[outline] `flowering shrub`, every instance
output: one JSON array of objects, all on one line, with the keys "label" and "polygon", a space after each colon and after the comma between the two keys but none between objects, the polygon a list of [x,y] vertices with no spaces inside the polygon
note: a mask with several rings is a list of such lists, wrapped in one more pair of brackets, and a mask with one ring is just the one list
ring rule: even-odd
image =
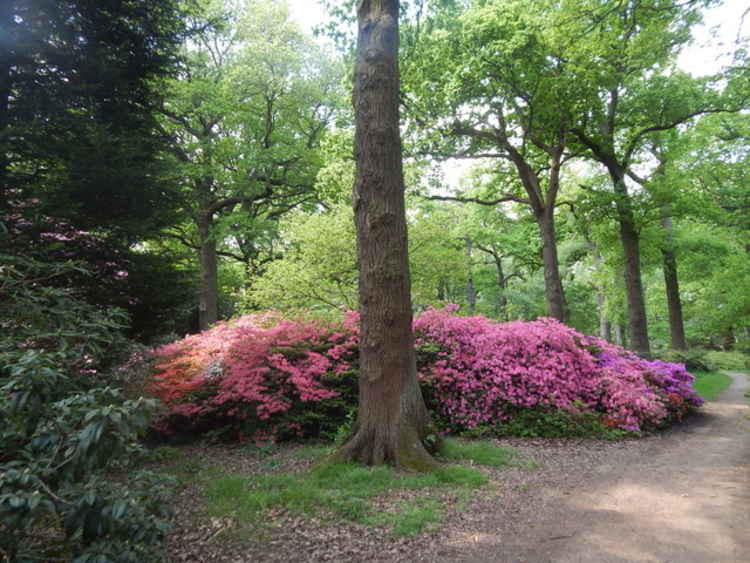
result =
[{"label": "flowering shrub", "polygon": [[288,320],[275,313],[244,316],[232,322],[219,323],[209,330],[155,350],[157,372],[150,388],[169,408],[169,412],[156,423],[156,430],[170,435],[179,431],[198,432],[218,430],[235,434],[241,439],[248,437],[258,441],[317,435],[332,436],[356,403],[357,385],[357,316],[351,313],[338,325],[303,319]]},{"label": "flowering shrub", "polygon": [[[531,322],[495,323],[483,317],[457,317],[448,310],[429,310],[414,321],[420,382],[427,402],[443,428],[456,431],[509,422],[521,412],[536,409],[552,412],[597,414],[605,426],[636,432],[652,429],[683,416],[688,409],[703,403],[692,388],[693,378],[681,364],[645,360],[603,340],[581,334],[555,320],[546,318]],[[156,425],[160,432],[224,430],[254,440],[281,439],[297,436],[331,435],[357,403],[357,313],[350,313],[338,324],[306,319],[287,319],[276,313],[248,315],[156,350],[156,374],[150,388],[169,408]]]}]

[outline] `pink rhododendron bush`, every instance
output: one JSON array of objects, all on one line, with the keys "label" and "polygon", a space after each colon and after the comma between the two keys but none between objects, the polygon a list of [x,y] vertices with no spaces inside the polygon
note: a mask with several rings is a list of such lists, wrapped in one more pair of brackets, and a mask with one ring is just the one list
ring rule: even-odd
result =
[{"label": "pink rhododendron bush", "polygon": [[[703,403],[692,387],[693,378],[681,364],[644,360],[603,340],[581,334],[550,318],[529,322],[497,323],[483,317],[459,317],[446,310],[429,310],[414,321],[419,376],[425,398],[438,424],[446,431],[460,431],[478,428],[513,428],[514,423],[529,416],[561,414],[574,421],[579,414],[603,427],[635,432],[652,430],[680,418],[691,408]],[[164,434],[215,431],[258,441],[332,435],[356,407],[358,322],[356,313],[349,313],[339,322],[286,318],[276,312],[245,316],[155,350],[156,372],[149,388],[162,400],[168,410],[154,426]]]}]

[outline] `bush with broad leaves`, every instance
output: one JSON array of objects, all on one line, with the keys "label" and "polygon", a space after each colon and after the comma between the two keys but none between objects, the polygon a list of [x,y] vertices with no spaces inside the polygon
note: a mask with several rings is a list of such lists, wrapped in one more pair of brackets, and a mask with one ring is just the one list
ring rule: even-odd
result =
[{"label": "bush with broad leaves", "polygon": [[74,264],[43,264],[34,260],[0,254],[0,284],[4,297],[0,302],[0,554],[12,561],[72,560],[77,561],[144,561],[153,557],[151,546],[159,542],[167,528],[165,501],[170,491],[168,480],[148,472],[133,470],[141,449],[139,438],[145,431],[157,403],[153,398],[129,398],[110,384],[105,371],[125,342],[118,334],[124,319],[117,310],[104,310],[85,303],[66,287],[65,278],[82,267]]}]

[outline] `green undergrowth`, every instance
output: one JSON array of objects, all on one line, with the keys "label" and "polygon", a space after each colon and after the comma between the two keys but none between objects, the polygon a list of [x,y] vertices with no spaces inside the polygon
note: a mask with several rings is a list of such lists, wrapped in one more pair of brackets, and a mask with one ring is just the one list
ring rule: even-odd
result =
[{"label": "green undergrowth", "polygon": [[[260,472],[251,474],[229,473],[216,466],[200,468],[196,473],[192,459],[170,460],[165,468],[185,481],[199,482],[205,493],[205,512],[214,517],[229,517],[236,523],[236,532],[243,534],[260,529],[273,515],[272,509],[282,509],[284,513],[336,522],[349,522],[369,526],[380,526],[397,536],[409,536],[421,533],[438,525],[448,507],[460,509],[476,490],[489,485],[489,477],[476,466],[499,468],[519,463],[513,450],[497,447],[488,442],[463,442],[447,439],[439,457],[443,462],[435,471],[424,473],[409,473],[397,471],[389,467],[368,467],[347,463],[330,463],[326,461],[332,446],[316,445],[298,447],[259,461]],[[277,472],[286,462],[293,459],[311,461],[313,465],[303,471]],[[169,448],[159,456],[171,458],[174,448]]]},{"label": "green undergrowth", "polygon": [[697,393],[704,399],[708,401],[715,401],[721,392],[728,388],[731,384],[732,378],[724,373],[716,372],[705,372],[696,371],[692,372],[695,377],[694,387]]},{"label": "green undergrowth", "polygon": [[482,425],[463,431],[462,436],[469,438],[479,438],[513,436],[524,438],[583,438],[609,440],[616,440],[631,435],[628,431],[606,425],[602,414],[588,409],[582,403],[574,405],[579,409],[575,412],[557,409],[538,407],[522,408],[511,414],[511,419],[491,425]]},{"label": "green undergrowth", "polygon": [[448,439],[443,442],[439,456],[447,460],[456,461],[468,460],[478,465],[493,467],[501,467],[510,465],[517,457],[514,451],[508,448],[503,448],[495,446],[489,441],[473,441],[465,442]]}]

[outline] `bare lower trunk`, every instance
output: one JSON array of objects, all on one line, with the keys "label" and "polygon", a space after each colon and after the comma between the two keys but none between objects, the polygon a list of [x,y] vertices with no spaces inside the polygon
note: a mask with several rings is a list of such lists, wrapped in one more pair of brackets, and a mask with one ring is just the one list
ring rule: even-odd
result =
[{"label": "bare lower trunk", "polygon": [[632,222],[622,218],[619,226],[625,261],[624,275],[628,307],[628,313],[630,340],[630,347],[638,354],[644,357],[650,357],[650,350],[644,293],[641,279],[639,237]]},{"label": "bare lower trunk", "polygon": [[[7,156],[10,152],[7,140],[8,136],[6,130],[10,123],[10,102],[12,87],[11,62],[7,56],[0,60],[0,211],[6,207],[10,187],[8,183],[8,170],[10,163]],[[11,31],[12,27],[13,9],[12,2],[6,2],[0,9],[0,35],[4,37],[9,43],[14,35]]]},{"label": "bare lower trunk", "polygon": [[467,291],[467,300],[468,310],[470,314],[474,314],[476,310],[476,306],[477,294],[473,279],[472,266],[473,242],[470,237],[465,237],[467,265],[468,276],[466,289]]},{"label": "bare lower trunk", "polygon": [[206,330],[218,320],[218,267],[216,242],[212,235],[210,219],[206,218],[200,218],[198,226],[198,230],[200,245],[200,258],[201,280],[199,291],[199,327],[201,331]]},{"label": "bare lower trunk", "polygon": [[619,346],[625,346],[624,336],[624,332],[622,324],[621,325],[619,322],[614,325],[614,339],[615,343]]},{"label": "bare lower trunk", "polygon": [[664,275],[669,315],[671,345],[672,349],[686,349],[687,347],[684,329],[682,310],[679,288],[678,275],[673,229],[671,217],[665,214],[662,220],[662,225],[665,229],[666,243],[662,250]]},{"label": "bare lower trunk", "polygon": [[722,340],[722,344],[721,346],[723,350],[732,350],[736,341],[733,327],[729,327],[724,334]]},{"label": "bare lower trunk", "polygon": [[495,253],[493,256],[496,266],[498,279],[499,292],[500,292],[498,300],[497,310],[498,318],[504,321],[508,321],[508,315],[507,308],[508,304],[506,292],[507,292],[508,280],[505,276],[502,261],[502,257]]},{"label": "bare lower trunk", "polygon": [[621,241],[624,257],[624,274],[626,295],[627,299],[630,340],[630,348],[643,357],[651,357],[644,293],[641,276],[639,236],[635,223],[630,200],[625,183],[624,173],[617,171],[612,176],[615,191],[618,196],[617,203],[617,212]]},{"label": "bare lower trunk", "polygon": [[542,254],[544,270],[545,292],[547,303],[547,311],[549,316],[557,319],[562,322],[567,322],[567,306],[559,270],[559,264],[554,219],[554,208],[545,208],[541,213],[535,213],[540,232],[542,243]]},{"label": "bare lower trunk", "polygon": [[612,340],[612,329],[610,321],[606,318],[606,298],[604,294],[601,290],[597,290],[597,307],[599,319],[599,336],[604,339],[611,342]]},{"label": "bare lower trunk", "polygon": [[433,468],[436,463],[425,446],[430,428],[429,419],[416,376],[416,365],[413,341],[403,177],[399,123],[398,24],[399,4],[397,0],[360,0],[358,7],[359,31],[353,97],[356,121],[355,152],[357,171],[354,193],[355,220],[357,229],[361,326],[360,339],[360,375],[358,416],[352,435],[332,457],[336,460],[352,460],[369,465],[384,464],[421,471]]},{"label": "bare lower trunk", "polygon": [[[597,309],[599,320],[599,337],[612,342],[612,327],[610,322],[606,315],[606,297],[604,292],[604,288],[600,285],[595,285],[597,301]],[[597,272],[602,268],[602,257],[596,244],[587,238],[587,243],[592,252],[594,267]]]}]

